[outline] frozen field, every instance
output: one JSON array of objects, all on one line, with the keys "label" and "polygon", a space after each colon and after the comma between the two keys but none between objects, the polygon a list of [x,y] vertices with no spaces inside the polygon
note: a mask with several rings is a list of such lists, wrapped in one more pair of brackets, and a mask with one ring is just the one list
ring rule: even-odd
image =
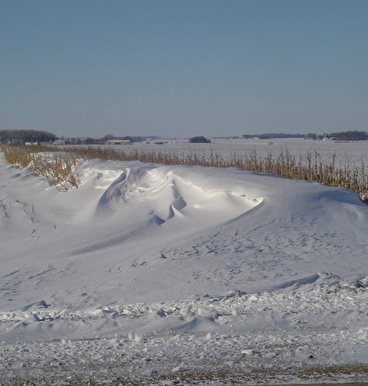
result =
[{"label": "frozen field", "polygon": [[[79,188],[60,192],[40,178],[6,164],[0,160],[0,197],[2,204],[0,223],[0,340],[0,385],[27,384],[147,384],[151,385],[186,384],[268,384],[366,381],[368,369],[368,270],[367,261],[368,207],[351,191],[326,187],[312,182],[295,181],[234,169],[211,169],[183,166],[156,166],[133,162],[86,161],[81,167],[82,182]],[[229,154],[255,144],[261,149],[276,151],[287,143],[288,150],[298,153],[316,147],[326,154],[365,156],[365,143],[337,144],[332,142],[280,141],[246,141],[193,145],[196,150],[204,148]],[[193,148],[187,144],[147,145],[136,145],[183,152]]]},{"label": "frozen field", "polygon": [[367,165],[368,163],[368,142],[351,142],[341,143],[330,140],[323,141],[319,140],[318,141],[299,139],[271,139],[267,140],[253,139],[212,139],[210,144],[191,144],[179,139],[165,139],[157,141],[165,142],[161,145],[155,145],[153,140],[149,144],[143,143],[136,143],[126,146],[115,146],[115,148],[128,149],[135,149],[135,148],[173,153],[185,154],[189,152],[195,152],[209,155],[213,153],[219,154],[223,158],[231,157],[234,154],[240,154],[248,153],[255,150],[259,156],[264,157],[270,152],[275,155],[278,155],[282,149],[287,150],[296,157],[303,156],[308,152],[318,152],[321,156],[323,160],[330,160],[334,153],[338,161],[344,162],[347,160],[360,165],[362,158]]}]

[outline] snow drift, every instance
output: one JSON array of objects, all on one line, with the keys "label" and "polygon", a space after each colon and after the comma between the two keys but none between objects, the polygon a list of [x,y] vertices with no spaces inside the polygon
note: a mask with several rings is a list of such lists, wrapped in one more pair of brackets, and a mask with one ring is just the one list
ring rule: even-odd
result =
[{"label": "snow drift", "polygon": [[[206,169],[201,167],[148,165],[137,162],[123,163],[94,160],[83,163],[78,173],[82,178],[80,188],[60,192],[43,180],[19,169],[0,163],[0,195],[2,214],[0,218],[0,337],[4,343],[0,355],[0,376],[4,382],[27,381],[33,376],[48,383],[64,379],[67,371],[71,380],[94,379],[97,383],[105,379],[105,361],[125,378],[129,372],[138,383],[154,379],[170,379],[171,374],[186,373],[227,374],[233,382],[235,370],[241,381],[260,382],[260,375],[244,376],[254,369],[304,368],[307,363],[328,366],[365,363],[368,344],[367,322],[368,280],[367,258],[368,208],[352,191],[327,187],[311,182],[293,181],[236,169]],[[144,370],[141,363],[143,352],[151,352],[151,357],[144,357]],[[52,354],[49,358],[44,355],[46,349]],[[91,378],[92,369],[97,376]]]},{"label": "snow drift", "polygon": [[[368,208],[350,191],[326,187],[312,182],[293,181],[236,169],[207,169],[199,167],[146,165],[138,162],[123,163],[96,161],[85,162],[78,173],[84,177],[80,188],[61,193],[39,178],[4,164],[0,165],[0,198],[6,207],[6,214],[0,219],[1,275],[0,314],[2,339],[8,341],[63,337],[87,337],[140,330],[144,333],[173,330],[217,331],[227,327],[224,319],[232,317],[232,329],[268,328],[273,325],[285,325],[297,323],[309,308],[300,306],[306,301],[323,305],[325,312],[310,311],[316,315],[313,323],[325,323],[328,318],[333,325],[347,319],[340,313],[331,319],[332,303],[321,298],[330,294],[329,288],[360,290],[360,295],[345,307],[357,316],[365,298],[368,221]],[[288,311],[283,300],[275,303],[276,296],[290,296],[295,300],[297,311]],[[263,304],[261,308],[254,308],[254,300]]]}]

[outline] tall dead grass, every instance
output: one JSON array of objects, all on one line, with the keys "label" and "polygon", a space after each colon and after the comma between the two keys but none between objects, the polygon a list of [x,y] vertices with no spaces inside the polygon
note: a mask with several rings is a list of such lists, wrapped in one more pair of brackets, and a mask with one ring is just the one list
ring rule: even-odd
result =
[{"label": "tall dead grass", "polygon": [[30,147],[24,146],[1,146],[0,149],[3,152],[6,163],[17,165],[23,168],[28,168],[30,172],[34,173],[39,176],[45,177],[50,182],[55,185],[60,190],[67,190],[71,187],[78,187],[79,183],[79,176],[77,172],[77,168],[80,162],[74,153],[62,153],[53,147],[39,146],[34,146]]},{"label": "tall dead grass", "polygon": [[368,176],[363,158],[358,165],[350,161],[347,157],[338,160],[335,154],[325,162],[318,151],[309,151],[303,156],[293,156],[288,149],[281,149],[277,155],[270,152],[264,157],[259,156],[255,149],[245,154],[234,153],[226,159],[216,152],[212,152],[208,155],[195,152],[184,153],[159,150],[147,150],[134,148],[124,149],[101,147],[64,147],[64,151],[72,152],[79,157],[86,159],[102,159],[107,160],[130,161],[138,160],[144,163],[149,163],[169,165],[197,165],[207,167],[216,167],[227,168],[234,167],[256,172],[272,174],[289,179],[315,181],[328,186],[350,189],[359,194],[364,201],[368,195]]},{"label": "tall dead grass", "polygon": [[[1,146],[7,163],[19,165],[24,168],[30,165],[35,173],[52,177],[58,184],[67,181],[72,186],[78,186],[78,182],[75,176],[75,170],[79,159],[97,159],[119,161],[140,161],[144,163],[149,163],[167,165],[197,165],[207,167],[216,167],[227,168],[234,167],[256,172],[273,174],[289,179],[315,181],[328,186],[339,187],[350,189],[359,194],[363,200],[367,202],[368,192],[368,176],[363,158],[357,165],[347,158],[339,159],[334,155],[328,161],[323,160],[320,153],[316,151],[309,151],[303,156],[296,157],[287,149],[283,149],[276,155],[271,152],[261,158],[255,150],[243,154],[235,153],[226,159],[216,152],[211,152],[210,155],[191,151],[187,153],[173,152],[162,150],[147,150],[136,148],[122,149],[98,146],[86,146],[57,148],[51,147],[39,147]],[[36,154],[40,152],[54,152],[58,150],[63,152],[61,156],[54,155],[52,162],[43,156]]]}]

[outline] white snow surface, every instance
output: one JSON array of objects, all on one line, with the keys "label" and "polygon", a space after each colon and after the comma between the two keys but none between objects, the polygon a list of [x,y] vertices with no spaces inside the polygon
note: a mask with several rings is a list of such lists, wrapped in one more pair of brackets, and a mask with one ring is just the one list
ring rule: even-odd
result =
[{"label": "white snow surface", "polygon": [[[120,379],[127,376],[156,380],[158,384],[168,384],[180,374],[220,372],[243,379],[251,370],[313,368],[323,366],[355,365],[368,363],[368,269],[367,262],[368,208],[352,191],[328,187],[312,182],[294,181],[237,169],[222,169],[182,166],[164,166],[95,160],[83,162],[79,172],[83,179],[79,188],[61,192],[44,180],[23,170],[0,163],[0,199],[2,203],[0,222],[0,338],[3,343],[0,352],[0,375],[3,383],[34,378],[52,385],[46,374],[51,367],[54,385],[68,375],[70,381],[92,379]],[[303,381],[324,381],[361,380],[358,375],[319,375]],[[300,376],[283,371],[283,376],[273,373],[268,383],[300,381]],[[110,372],[101,363],[110,365]]]}]

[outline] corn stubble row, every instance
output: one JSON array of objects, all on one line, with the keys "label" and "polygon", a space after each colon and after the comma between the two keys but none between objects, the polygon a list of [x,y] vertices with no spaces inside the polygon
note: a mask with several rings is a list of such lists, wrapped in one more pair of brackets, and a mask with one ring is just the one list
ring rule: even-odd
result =
[{"label": "corn stubble row", "polygon": [[203,154],[196,152],[181,153],[162,150],[154,151],[134,148],[126,149],[111,148],[100,146],[51,147],[47,146],[13,146],[8,145],[0,147],[7,163],[18,165],[22,168],[28,168],[37,175],[45,176],[53,181],[58,186],[65,186],[78,187],[79,176],[77,174],[77,169],[82,159],[97,159],[117,161],[134,161],[138,160],[144,163],[149,163],[165,165],[197,165],[207,167],[218,167],[225,168],[234,167],[261,173],[268,173],[289,179],[315,181],[328,186],[339,187],[350,189],[359,194],[363,200],[367,200],[368,192],[368,176],[363,158],[358,164],[352,162],[347,158],[338,160],[335,154],[327,161],[323,161],[320,153],[316,151],[309,151],[303,156],[295,157],[286,149],[281,149],[279,153],[275,155],[270,152],[264,157],[258,156],[256,149],[244,154],[235,153],[226,159],[217,153]]}]

